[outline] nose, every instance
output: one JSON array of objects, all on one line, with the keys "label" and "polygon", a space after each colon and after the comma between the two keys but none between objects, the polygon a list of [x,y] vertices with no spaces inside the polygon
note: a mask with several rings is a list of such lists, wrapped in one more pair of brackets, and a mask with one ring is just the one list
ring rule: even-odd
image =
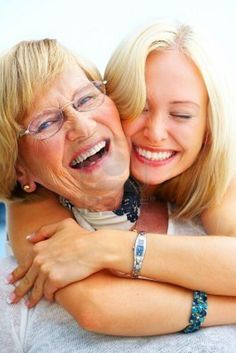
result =
[{"label": "nose", "polygon": [[81,138],[87,138],[91,136],[95,133],[96,129],[97,123],[92,114],[92,112],[74,112],[70,117],[66,123],[67,127],[67,139],[72,141]]},{"label": "nose", "polygon": [[144,134],[147,139],[152,143],[158,144],[159,143],[167,139],[168,137],[168,119],[164,114],[160,113],[152,113],[148,118],[145,124],[144,130]]}]

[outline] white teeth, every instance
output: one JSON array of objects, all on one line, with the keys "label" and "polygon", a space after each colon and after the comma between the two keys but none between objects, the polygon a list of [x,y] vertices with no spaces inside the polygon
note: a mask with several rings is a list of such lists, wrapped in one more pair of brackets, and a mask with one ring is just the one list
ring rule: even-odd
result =
[{"label": "white teeth", "polygon": [[102,141],[100,142],[87,151],[83,153],[80,154],[77,158],[72,161],[71,165],[74,166],[78,163],[80,163],[87,159],[89,157],[95,154],[105,147],[106,146],[106,142],[104,141]]},{"label": "white teeth", "polygon": [[139,147],[137,147],[136,150],[139,155],[149,160],[157,161],[161,161],[169,158],[175,153],[173,152],[153,152],[146,150],[143,149]]}]

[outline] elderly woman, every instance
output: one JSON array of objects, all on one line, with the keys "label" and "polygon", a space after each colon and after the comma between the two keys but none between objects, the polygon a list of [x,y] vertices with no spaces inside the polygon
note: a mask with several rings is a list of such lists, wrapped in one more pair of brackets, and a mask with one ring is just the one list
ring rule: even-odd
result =
[{"label": "elderly woman", "polygon": [[[20,149],[20,154],[23,162],[22,163],[19,157],[20,162],[18,164],[18,179],[20,182],[22,186],[28,186],[26,191],[32,191],[35,189],[35,185],[33,181],[32,183],[32,187],[30,184],[31,180],[35,180],[42,185],[49,187],[49,184],[52,190],[59,193],[58,191],[61,186],[63,185],[59,185],[59,189],[56,184],[56,186],[52,186],[53,180],[55,183],[54,179],[50,181],[48,177],[48,180],[46,175],[46,179],[47,179],[44,183],[44,176],[42,171],[40,175],[40,168],[38,168],[35,161],[34,160],[27,157],[28,148],[30,147],[30,143],[29,146],[26,140],[24,145],[24,143],[22,143],[23,148],[21,151],[21,139],[19,143]],[[83,152],[79,153],[77,151],[77,155],[70,160],[71,167],[77,166],[75,167],[80,169],[89,171],[89,173],[95,169],[97,165],[97,161],[92,158],[90,160],[90,155],[86,156],[85,158],[85,153],[83,156]],[[135,281],[131,281],[124,279],[116,279],[115,281],[117,284],[117,280],[122,281],[118,283],[126,283],[131,282],[129,285],[134,288],[140,284],[141,287],[141,285],[145,286],[145,290],[150,290],[152,287],[151,292],[154,294],[150,297],[155,298],[154,293],[157,288],[161,288],[161,284],[160,283],[148,282],[144,285],[142,281],[137,281],[140,282]],[[37,100],[37,104],[41,109],[49,110],[44,108],[46,108],[45,102],[48,103],[50,102],[53,106],[54,103],[51,97],[54,98],[56,97],[51,93],[53,90],[54,86],[51,84],[49,87],[49,92],[46,92],[45,97],[40,97],[38,98],[39,102]],[[167,242],[165,241],[163,242],[160,236],[158,237],[157,235],[158,242],[156,248],[159,248],[160,254],[162,254],[163,258],[168,254],[168,244],[174,244],[176,247],[176,242],[170,241],[168,236],[167,238]],[[219,250],[219,248],[222,248],[222,243],[224,242],[220,242],[219,241],[213,238],[208,240],[204,239],[204,245],[209,243],[209,248],[211,245],[211,253],[217,254]],[[158,329],[159,329],[159,332],[170,332],[179,328],[180,322],[178,322],[176,326],[169,327],[169,329],[167,329],[168,324],[165,329],[161,328],[163,329],[158,328],[157,329],[155,333],[154,329],[155,331],[154,323],[155,325],[155,319],[154,317],[153,326],[149,332],[148,331],[148,326],[146,331],[144,332],[143,330],[143,334],[151,334],[158,333]],[[29,130],[32,126],[32,121],[34,121],[34,116],[30,113],[28,118],[27,123],[30,123],[28,128],[23,132],[31,133],[34,135],[42,132],[39,130]],[[125,246],[124,245],[125,248],[133,243],[135,236],[134,232],[129,234],[127,234],[127,241],[124,241],[126,237],[122,237],[122,242],[123,242]],[[210,319],[210,316],[208,316],[208,323],[211,324],[215,322],[219,323],[222,319],[223,322],[234,322],[234,320],[233,316],[225,318],[219,318],[214,321],[214,319]],[[68,198],[75,206],[80,207],[84,207],[79,205],[79,200],[78,203],[75,199],[76,195],[69,195],[69,198],[66,194],[66,190],[62,191],[61,195],[62,194],[63,196]],[[98,230],[97,235],[98,236],[92,235],[93,236],[86,235],[86,237],[91,247],[91,239],[95,240],[94,241],[94,244],[96,244],[96,239],[99,243],[99,236],[103,233],[99,231]],[[164,281],[167,281],[172,282],[172,280],[177,282],[180,282],[184,280],[183,279],[186,273],[182,272],[181,274],[180,272],[180,277],[175,280],[171,278],[169,280],[162,278],[160,278]],[[181,242],[181,246],[185,243],[187,244],[185,249],[189,248],[190,249],[191,249],[191,245],[189,246],[190,243],[194,243],[194,239],[191,239],[191,242],[186,241],[186,238],[183,238]],[[70,125],[69,125],[65,127],[67,120],[66,120],[64,124],[64,128],[63,132],[65,137],[70,141],[69,136],[70,138],[71,134],[66,135],[66,132],[67,128],[70,132]],[[53,125],[58,120],[53,117],[53,119],[51,120],[46,119],[46,130],[47,130],[48,122],[49,124],[49,130],[52,122],[52,124]],[[234,242],[233,242],[224,241],[226,248],[224,249],[230,250],[230,248]],[[203,244],[202,240],[198,239],[200,240],[194,244],[198,244],[196,251],[198,252]],[[231,299],[231,301],[227,300],[228,299],[221,298],[221,300],[226,300],[229,304],[230,305],[231,303],[231,310],[235,304],[234,305],[234,300]],[[129,266],[130,264],[130,260],[125,262],[123,268],[116,268],[116,270],[119,270],[124,271],[125,265],[126,267],[129,261]],[[150,241],[150,249],[152,242],[155,246],[155,241],[154,237],[151,236],[149,237]],[[39,141],[36,145],[32,143],[32,145],[36,146],[34,151],[40,151],[40,145],[38,145]],[[200,272],[200,279],[198,279],[199,282],[195,282],[195,284],[200,282],[203,278],[205,274],[203,268],[202,274],[202,278]],[[89,269],[90,273],[95,272],[100,269],[95,266],[94,267],[91,272],[91,269]],[[181,259],[188,261],[188,260],[192,261],[189,257],[184,257],[187,255],[183,253],[183,258]],[[180,288],[175,290],[179,289],[180,293],[188,295],[188,293],[184,290]],[[81,138],[84,138],[85,134],[83,135],[77,133],[79,137],[78,136],[78,140],[84,140]],[[191,66],[187,67],[194,77],[194,71]],[[147,277],[153,277],[154,279],[155,277],[155,270],[154,268],[152,275],[150,276],[150,272]],[[31,164],[33,167],[35,162],[35,168],[33,174],[30,170],[31,168]],[[137,306],[135,306],[135,300],[134,303],[131,303],[131,310],[132,312],[132,308],[137,308]],[[146,318],[150,318],[150,314],[148,314],[148,311],[145,311]],[[136,332],[138,335],[141,329],[141,326],[138,322],[139,326],[139,327],[137,331]],[[74,136],[74,139],[71,138],[71,142],[75,140],[76,133],[71,135]],[[218,291],[217,286],[212,286],[214,292],[214,290]],[[88,166],[84,161],[86,157],[87,159],[88,157]],[[117,331],[114,333],[120,332],[121,328],[119,326]],[[215,264],[213,264],[211,269],[215,269]],[[45,125],[43,124],[42,124],[43,128],[43,134],[44,132]],[[54,175],[56,175],[55,171],[56,169],[55,167],[53,170]],[[202,103],[201,101],[202,107],[205,103],[204,99]],[[167,247],[167,249],[166,253],[162,251]],[[226,292],[231,290],[227,286]],[[168,287],[169,286],[163,285],[162,289],[163,288]],[[214,297],[209,297],[212,298],[212,304],[214,301]],[[224,282],[227,283],[228,279],[227,277]],[[170,289],[170,293],[173,288],[174,287],[169,287]],[[86,200],[82,200],[81,205],[85,205],[82,203]],[[56,132],[60,134],[61,129]],[[38,172],[40,176],[38,179],[37,174]],[[88,201],[90,201],[90,205],[87,207],[91,207],[91,200]],[[209,285],[204,283],[203,286],[207,286]],[[61,96],[58,94],[57,100]],[[183,285],[183,282],[181,283],[175,283],[178,284]],[[211,282],[208,288],[213,284]],[[225,294],[219,292],[216,294]],[[106,234],[106,237],[103,237],[103,241],[107,236]],[[193,268],[195,264],[194,261],[193,262]],[[158,319],[156,319],[156,323],[158,323]],[[115,331],[118,327],[114,327]],[[69,122],[73,123],[69,119],[68,124]],[[87,281],[90,282],[91,284],[91,279]],[[216,303],[218,299],[219,298],[216,298]],[[63,104],[67,104],[65,101]],[[39,163],[40,165],[40,161],[36,161]],[[144,275],[146,276],[146,274],[144,271]],[[217,305],[219,307],[220,307],[220,303],[219,301],[219,306]],[[216,311],[213,316],[214,317],[216,313]],[[93,131],[91,128],[90,132]],[[196,158],[195,155],[192,157]],[[108,151],[108,156],[109,154],[109,149]],[[42,99],[42,98],[46,98],[47,99]],[[45,123],[45,120],[42,122]],[[33,138],[30,135],[29,137]],[[130,334],[130,331],[127,333]],[[26,128],[27,124],[25,124]],[[61,125],[60,125],[59,129],[60,129]],[[80,130],[78,127],[78,131]],[[87,134],[88,132],[88,128],[87,130]],[[28,160],[30,160],[29,164]],[[48,162],[50,159],[49,157]],[[159,261],[162,261],[162,257],[161,260]],[[43,102],[40,101],[43,100]],[[80,158],[81,156],[82,160]],[[52,159],[51,162],[53,162]],[[97,249],[96,246],[95,249]],[[24,138],[23,136],[22,139]],[[25,144],[25,149],[24,147]],[[153,254],[148,254],[151,255]],[[168,265],[168,260],[167,263]],[[219,277],[221,276],[220,274]],[[146,284],[149,283],[148,285]],[[122,305],[122,300],[121,303]],[[153,306],[152,309],[153,311]],[[135,322],[134,325],[135,327]],[[153,288],[153,292],[152,291]]]}]

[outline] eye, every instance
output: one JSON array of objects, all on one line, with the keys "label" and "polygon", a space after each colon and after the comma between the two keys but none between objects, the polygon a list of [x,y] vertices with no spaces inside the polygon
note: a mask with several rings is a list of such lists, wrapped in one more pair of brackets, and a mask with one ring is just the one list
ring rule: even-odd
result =
[{"label": "eye", "polygon": [[189,114],[179,113],[170,113],[171,116],[175,118],[186,119],[191,119],[192,117],[193,116]]},{"label": "eye", "polygon": [[77,98],[76,97],[73,105],[74,109],[79,110],[92,104],[97,97],[98,96],[92,93],[85,96]]},{"label": "eye", "polygon": [[40,125],[37,130],[38,133],[42,132],[42,131],[47,129],[51,127],[55,122],[54,120],[48,120],[46,121],[41,124]]},{"label": "eye", "polygon": [[38,133],[36,134],[52,129],[61,122],[61,115],[59,112],[57,113],[47,117],[42,117],[33,121],[30,127],[31,132],[34,133]]},{"label": "eye", "polygon": [[142,111],[142,115],[144,112],[144,114],[149,112],[150,108],[149,110],[149,106],[148,103],[146,103]]},{"label": "eye", "polygon": [[148,107],[144,107],[142,111],[142,113],[146,113],[150,110],[149,109]]}]

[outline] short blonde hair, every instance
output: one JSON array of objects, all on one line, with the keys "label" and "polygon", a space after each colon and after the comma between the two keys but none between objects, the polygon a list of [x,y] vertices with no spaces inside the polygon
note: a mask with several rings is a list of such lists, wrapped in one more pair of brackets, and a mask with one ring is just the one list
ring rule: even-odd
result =
[{"label": "short blonde hair", "polygon": [[229,93],[223,85],[222,81],[200,38],[189,26],[177,23],[169,23],[160,21],[132,35],[119,46],[112,56],[105,71],[105,77],[107,81],[107,92],[116,104],[120,113],[121,119],[135,119],[142,111],[145,105],[146,99],[145,66],[148,55],[153,51],[173,49],[178,49],[191,59],[201,74],[207,90],[209,98],[207,125],[208,143],[204,144],[196,160],[191,167],[181,174],[157,186],[157,193],[161,199],[175,203],[178,207],[176,217],[191,218],[200,214],[204,209],[219,202],[223,196],[235,171],[235,146],[233,142],[232,126],[231,122],[232,114],[230,103]]},{"label": "short blonde hair", "polygon": [[76,64],[84,71],[88,78],[94,80],[101,79],[100,75],[95,67],[88,62],[77,56],[61,45],[56,40],[50,39],[44,39],[42,40],[21,42],[12,48],[10,51],[0,58],[0,129],[1,133],[0,138],[0,197],[3,199],[12,199],[12,192],[16,185],[16,178],[15,165],[18,155],[18,140],[19,125],[25,115],[29,110],[34,99],[36,90],[44,89],[71,64]]}]

